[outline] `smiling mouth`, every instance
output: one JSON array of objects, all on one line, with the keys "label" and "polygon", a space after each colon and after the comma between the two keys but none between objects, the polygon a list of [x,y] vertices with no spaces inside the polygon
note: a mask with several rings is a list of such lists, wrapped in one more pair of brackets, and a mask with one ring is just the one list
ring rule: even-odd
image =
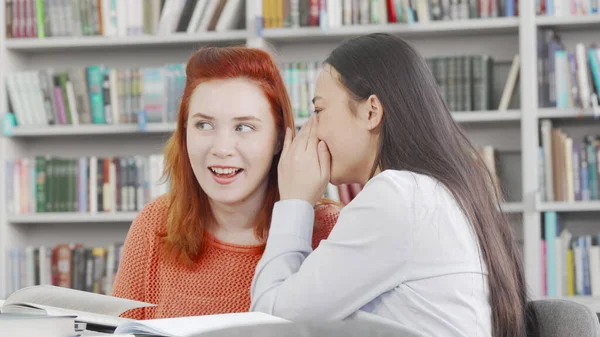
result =
[{"label": "smiling mouth", "polygon": [[209,167],[209,169],[212,173],[214,175],[220,178],[230,178],[235,176],[244,170],[240,168],[230,167]]}]

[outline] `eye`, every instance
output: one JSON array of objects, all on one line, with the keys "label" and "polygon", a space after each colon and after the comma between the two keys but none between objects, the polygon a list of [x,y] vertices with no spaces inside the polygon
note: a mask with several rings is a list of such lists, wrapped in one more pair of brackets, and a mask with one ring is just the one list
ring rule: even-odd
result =
[{"label": "eye", "polygon": [[313,112],[314,114],[318,114],[323,110],[315,108]]},{"label": "eye", "polygon": [[243,132],[249,132],[255,129],[251,126],[246,124],[238,124],[240,125],[236,126],[236,131]]},{"label": "eye", "polygon": [[195,124],[195,127],[200,130],[209,130],[213,129],[212,125],[210,123],[202,121],[200,121]]}]

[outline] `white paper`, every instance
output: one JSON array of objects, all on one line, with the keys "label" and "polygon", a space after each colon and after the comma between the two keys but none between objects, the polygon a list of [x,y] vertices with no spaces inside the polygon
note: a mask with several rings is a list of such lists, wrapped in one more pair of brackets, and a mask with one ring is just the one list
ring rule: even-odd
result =
[{"label": "white paper", "polygon": [[152,334],[169,337],[187,337],[201,333],[215,330],[237,326],[254,325],[272,323],[285,323],[290,321],[266,314],[257,312],[249,312],[247,313],[238,313],[172,318],[138,321],[126,323],[118,326],[114,333],[144,334]]}]

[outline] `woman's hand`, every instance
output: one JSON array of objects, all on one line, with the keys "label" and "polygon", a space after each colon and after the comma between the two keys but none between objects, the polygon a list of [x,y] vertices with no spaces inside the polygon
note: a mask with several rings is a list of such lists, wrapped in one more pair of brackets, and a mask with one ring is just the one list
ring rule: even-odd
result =
[{"label": "woman's hand", "polygon": [[286,129],[285,137],[282,152],[278,166],[278,176],[280,196],[281,200],[292,199],[299,199],[308,201],[311,205],[315,205],[323,196],[330,178],[330,154],[325,143],[317,139],[316,132],[317,123],[315,117],[311,116],[308,121],[301,129],[292,142],[290,129]]}]

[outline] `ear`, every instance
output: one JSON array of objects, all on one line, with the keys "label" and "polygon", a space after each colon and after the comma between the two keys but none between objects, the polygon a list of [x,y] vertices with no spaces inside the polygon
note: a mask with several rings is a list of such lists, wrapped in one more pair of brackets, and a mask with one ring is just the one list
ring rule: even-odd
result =
[{"label": "ear", "polygon": [[383,112],[383,107],[380,100],[376,95],[372,94],[367,98],[366,102],[366,106],[368,110],[367,116],[367,126],[369,131],[370,131],[376,128],[381,124],[383,116],[384,110]]}]

